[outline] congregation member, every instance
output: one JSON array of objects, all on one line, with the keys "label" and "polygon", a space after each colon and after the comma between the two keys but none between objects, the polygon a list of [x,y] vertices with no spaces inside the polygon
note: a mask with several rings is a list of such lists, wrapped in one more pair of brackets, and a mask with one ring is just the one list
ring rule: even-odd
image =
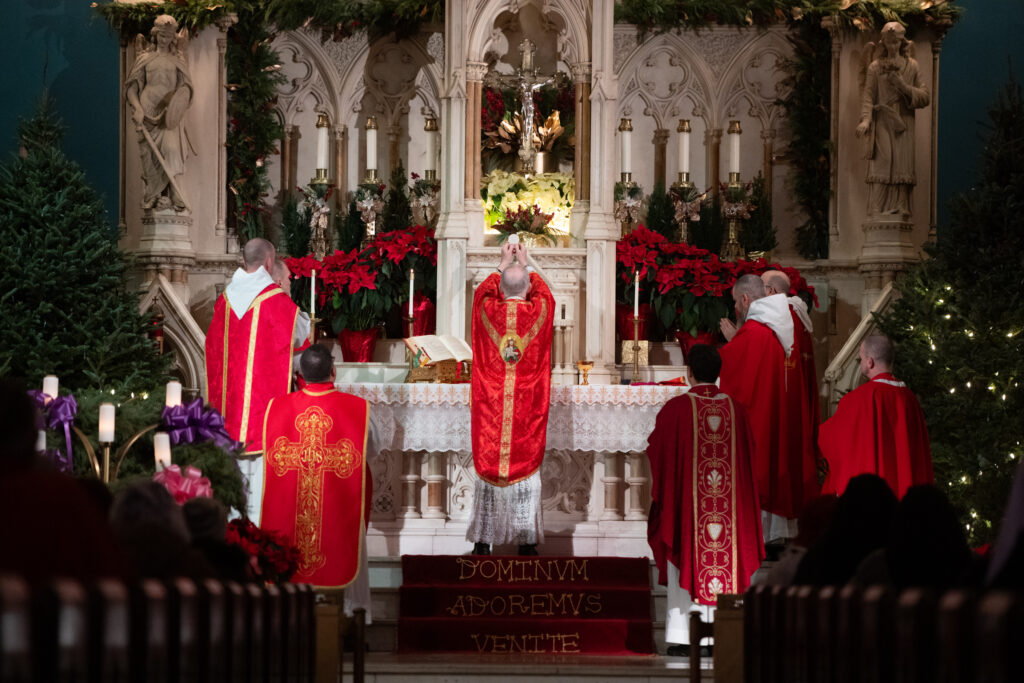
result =
[{"label": "congregation member", "polygon": [[787,406],[799,407],[799,410],[786,410],[786,427],[784,434],[789,440],[788,452],[799,453],[800,462],[818,464],[820,457],[817,442],[820,419],[820,404],[812,335],[813,327],[808,311],[808,306],[799,296],[790,296],[791,284],[789,278],[783,271],[769,270],[760,275],[765,286],[766,296],[784,295],[790,310],[794,331],[794,345],[786,361],[786,378]]},{"label": "congregation member", "polygon": [[228,509],[215,498],[198,496],[188,500],[182,504],[182,510],[191,540],[191,546],[200,553],[215,572],[218,579],[242,583],[252,580],[248,554],[239,546],[226,541]]},{"label": "congregation member", "polygon": [[345,588],[344,609],[350,616],[355,609],[366,609],[369,621],[369,582],[365,535],[372,495],[372,481],[366,461],[375,449],[371,436],[370,405],[363,399],[334,389],[335,369],[330,352],[322,344],[314,344],[304,351],[300,359],[300,369],[306,384],[303,389],[271,400],[267,408],[263,427],[265,488],[260,527],[284,534],[299,551],[299,565],[291,581],[333,588]]},{"label": "congregation member", "polygon": [[815,460],[803,449],[791,448],[789,416],[809,409],[801,392],[787,393],[787,365],[794,348],[794,322],[786,296],[782,294],[766,295],[764,283],[758,275],[748,274],[739,278],[732,290],[738,327],[723,318],[721,328],[728,341],[721,349],[722,364],[720,388],[744,407],[749,417],[754,439],[754,469],[762,513],[762,528],[765,542],[795,537],[797,531],[796,519],[805,502],[818,495]]},{"label": "congregation member", "polygon": [[474,466],[477,476],[471,518],[466,539],[474,543],[474,554],[489,555],[493,544],[517,544],[519,555],[537,555],[537,545],[543,542],[540,469],[545,451],[550,391],[554,299],[546,283],[538,274],[527,271],[527,251],[523,245],[506,242],[501,249],[502,257],[497,270],[477,288],[473,301],[471,331],[474,364],[471,388],[471,435]]},{"label": "congregation member", "polygon": [[243,267],[236,270],[225,290],[215,303],[214,315],[204,343],[209,405],[223,415],[225,429],[231,438],[243,443],[247,458],[240,463],[247,482],[247,516],[258,520],[262,486],[262,465],[257,461],[262,452],[262,419],[270,399],[289,393],[292,377],[293,350],[304,344],[309,334],[309,320],[300,316],[296,304],[275,282],[272,276],[276,255],[275,247],[267,240],[253,237],[242,247]]},{"label": "congregation member", "polygon": [[883,335],[870,335],[860,345],[860,370],[869,381],[842,397],[833,416],[820,426],[819,433],[819,446],[828,470],[823,487],[825,493],[842,493],[852,477],[865,473],[872,473],[882,477],[900,498],[913,485],[933,483],[934,479],[927,428],[923,413],[913,392],[892,374],[895,354],[893,343]]},{"label": "congregation member", "polygon": [[991,560],[987,569],[985,580],[986,587],[1009,590],[1024,590],[1024,464],[1018,466],[1013,483],[1000,530],[991,554]]},{"label": "congregation member", "polygon": [[753,438],[746,411],[738,402],[715,386],[722,363],[719,353],[711,346],[697,344],[690,350],[686,378],[691,390],[672,399],[659,411],[654,430],[649,437],[647,455],[650,463],[652,504],[648,522],[648,541],[659,572],[659,582],[667,586],[666,641],[669,655],[678,656],[689,654],[689,611],[700,610],[705,621],[712,621],[718,593],[743,594],[764,557],[758,496],[752,470]]}]

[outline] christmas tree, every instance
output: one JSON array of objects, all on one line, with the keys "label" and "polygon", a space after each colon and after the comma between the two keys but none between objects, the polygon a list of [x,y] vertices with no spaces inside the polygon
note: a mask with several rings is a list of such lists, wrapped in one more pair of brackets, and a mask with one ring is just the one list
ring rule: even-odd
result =
[{"label": "christmas tree", "polygon": [[40,386],[44,374],[58,375],[62,388],[70,389],[119,387],[128,391],[147,390],[166,382],[170,358],[158,355],[154,341],[146,336],[153,324],[138,313],[139,297],[125,287],[126,257],[117,248],[116,229],[108,222],[102,202],[87,183],[83,171],[59,149],[63,127],[55,116],[52,103],[45,94],[35,116],[20,126],[21,155],[0,166],[0,240],[3,246],[0,268],[0,287],[4,324],[0,326],[0,374],[22,377],[28,386]]},{"label": "christmas tree", "polygon": [[1023,453],[1024,424],[1021,420],[1024,370],[1024,116],[1020,86],[1011,80],[988,111],[991,119],[978,185],[951,200],[951,225],[929,251],[931,258],[910,269],[897,285],[901,297],[880,321],[881,329],[897,343],[896,375],[916,392],[928,422],[936,481],[957,508],[973,543],[982,543],[995,537],[1013,477]]},{"label": "christmas tree", "polygon": [[773,219],[771,201],[763,174],[759,172],[752,181],[749,201],[755,207],[751,212],[751,217],[743,223],[739,238],[740,244],[748,254],[752,252],[769,252],[778,245]]},{"label": "christmas tree", "polygon": [[678,238],[678,228],[674,217],[675,211],[673,201],[666,191],[663,183],[657,183],[649,197],[646,224],[647,228],[662,235],[668,239],[674,241]]},{"label": "christmas tree", "polygon": [[409,180],[403,165],[400,160],[391,175],[390,188],[386,195],[380,221],[378,225],[378,232],[384,233],[407,229],[413,224],[412,209],[409,196],[408,184]]},{"label": "christmas tree", "polygon": [[354,199],[349,202],[348,212],[343,219],[340,215],[336,218],[337,248],[342,251],[348,252],[359,248],[366,235],[366,225]]}]

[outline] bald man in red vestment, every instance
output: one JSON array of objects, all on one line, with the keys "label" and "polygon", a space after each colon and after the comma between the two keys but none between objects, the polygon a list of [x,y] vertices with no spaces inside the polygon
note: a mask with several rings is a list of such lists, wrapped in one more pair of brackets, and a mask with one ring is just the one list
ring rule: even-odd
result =
[{"label": "bald man in red vestment", "polygon": [[829,467],[822,493],[842,494],[851,478],[864,473],[876,474],[885,480],[900,499],[909,487],[920,484],[932,484],[934,479],[927,426],[920,406],[912,391],[891,373],[895,354],[892,342],[883,335],[871,335],[860,346],[861,373],[870,380],[840,399],[835,415],[821,425],[819,432],[819,447]]},{"label": "bald man in red vestment", "polygon": [[527,271],[527,253],[523,244],[504,244],[498,272],[490,275],[475,291],[471,328],[473,355],[471,415],[471,430],[474,464],[478,476],[467,540],[474,543],[474,554],[490,554],[491,544],[518,544],[520,555],[537,555],[536,545],[544,541],[540,505],[541,486],[540,469],[545,451],[550,392],[550,361],[555,299],[541,276]]},{"label": "bald man in red vestment", "polygon": [[[767,295],[760,276],[749,274],[738,279],[732,291],[739,326],[730,340],[721,350],[723,364],[720,382],[721,389],[737,400],[748,411],[755,442],[755,474],[761,503],[763,532],[766,541],[796,536],[796,519],[805,503],[818,494],[815,459],[801,449],[793,448],[793,440],[789,434],[790,416],[807,409],[800,392],[787,392],[787,365],[794,350],[794,329],[793,318],[785,294]],[[723,333],[730,337],[728,321],[723,321]]]},{"label": "bald man in red vestment", "polygon": [[688,613],[696,603],[709,621],[719,593],[743,594],[764,556],[758,497],[753,475],[753,437],[744,407],[714,385],[721,366],[721,357],[713,347],[699,344],[692,347],[688,356],[687,380],[691,387],[687,394],[672,399],[660,410],[646,450],[651,468],[652,504],[648,524],[648,539],[660,575],[659,582],[667,586],[666,640],[669,655],[683,654],[684,646],[689,643]]},{"label": "bald man in red vestment", "polygon": [[254,461],[263,451],[262,436],[263,417],[270,399],[289,393],[291,384],[294,351],[301,347],[309,333],[309,321],[299,315],[299,309],[291,299],[272,279],[276,252],[272,244],[260,237],[246,242],[242,253],[244,267],[237,269],[222,295],[216,301],[213,319],[206,336],[205,349],[208,403],[223,415],[226,429],[230,437],[244,444],[244,452],[251,458],[242,463],[242,470],[248,481],[247,511],[250,518],[258,520],[262,483],[262,464]]}]

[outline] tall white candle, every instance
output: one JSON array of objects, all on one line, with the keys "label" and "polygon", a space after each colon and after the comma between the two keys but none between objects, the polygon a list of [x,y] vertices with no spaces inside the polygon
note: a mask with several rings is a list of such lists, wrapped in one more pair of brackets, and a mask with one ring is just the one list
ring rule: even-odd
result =
[{"label": "tall white candle", "polygon": [[310,314],[311,320],[315,315],[315,309],[316,271],[314,268],[311,272],[310,297]]},{"label": "tall white candle", "polygon": [[375,119],[371,118],[368,122],[366,132],[366,165],[367,169],[377,169],[377,125]]},{"label": "tall white candle", "polygon": [[46,375],[43,380],[42,393],[52,398],[56,398],[58,395],[59,381],[57,376],[51,375]]},{"label": "tall white candle", "polygon": [[156,432],[154,435],[154,448],[155,468],[157,472],[164,470],[171,465],[171,458],[169,436],[166,432]]},{"label": "tall white candle", "polygon": [[690,129],[689,120],[681,120],[679,127],[680,131],[678,143],[679,163],[679,170],[687,174],[690,170]]},{"label": "tall white candle", "polygon": [[624,124],[620,126],[621,160],[621,173],[631,173],[631,132],[632,134],[631,123],[627,129],[625,122],[628,120],[624,119]]},{"label": "tall white candle", "polygon": [[43,453],[46,449],[46,434],[45,430],[38,430],[37,435],[37,439],[35,449],[37,453]]},{"label": "tall white candle", "polygon": [[101,443],[112,443],[114,440],[115,424],[115,408],[113,404],[109,403],[100,404],[98,438]]},{"label": "tall white candle", "polygon": [[634,288],[634,318],[638,318],[639,308],[639,273],[635,271]]},{"label": "tall white candle", "polygon": [[182,386],[180,382],[174,381],[173,380],[167,383],[166,388],[165,405],[168,407],[173,407],[181,405]]},{"label": "tall white candle", "polygon": [[740,135],[741,131],[739,121],[730,121],[729,131],[730,137],[730,154],[729,173],[740,173]]},{"label": "tall white candle", "polygon": [[426,129],[426,151],[425,170],[437,170],[437,165],[436,161],[437,155],[437,137],[438,133],[436,129],[436,124],[435,122],[433,131],[430,126],[430,120],[428,120]]},{"label": "tall white candle", "polygon": [[327,125],[321,125],[318,120],[317,129],[317,136],[316,169],[328,169],[328,160],[329,140],[328,136],[329,130]]},{"label": "tall white candle", "polygon": [[414,269],[410,269],[409,286],[409,298],[408,309],[409,317],[412,318],[414,313],[414,281],[415,273]]}]

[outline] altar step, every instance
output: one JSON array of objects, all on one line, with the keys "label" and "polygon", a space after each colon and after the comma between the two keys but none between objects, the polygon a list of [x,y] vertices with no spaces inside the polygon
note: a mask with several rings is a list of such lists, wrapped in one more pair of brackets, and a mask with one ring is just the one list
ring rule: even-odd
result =
[{"label": "altar step", "polygon": [[[367,642],[370,653],[395,653],[398,649],[398,623],[402,578],[401,557],[371,557],[369,559],[373,622],[367,629]],[[653,613],[652,630],[656,652],[665,653],[664,633],[666,612],[666,593],[664,587],[657,585],[657,571],[651,562],[648,569],[651,579],[651,598],[653,602]],[[402,654],[402,661],[414,661],[415,657],[411,654]],[[644,605],[651,604],[645,600]]]},{"label": "altar step", "polygon": [[436,555],[407,555],[402,557],[403,582],[401,586],[398,631],[398,652],[518,653],[533,656],[540,654],[653,654],[649,559],[643,558],[598,557],[548,557]]}]

